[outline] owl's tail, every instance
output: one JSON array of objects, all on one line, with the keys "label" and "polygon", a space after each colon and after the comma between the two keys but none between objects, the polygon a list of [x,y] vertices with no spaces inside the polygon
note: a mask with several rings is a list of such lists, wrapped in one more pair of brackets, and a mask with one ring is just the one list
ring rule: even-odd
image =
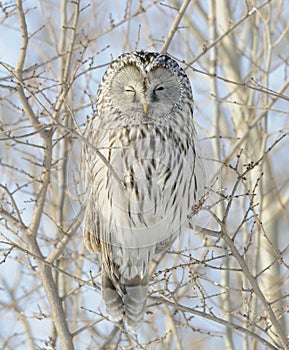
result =
[{"label": "owl's tail", "polygon": [[148,288],[148,276],[141,278],[138,276],[130,280],[122,279],[121,284],[118,280],[119,286],[119,292],[104,269],[102,275],[102,293],[107,313],[111,316],[114,321],[118,322],[123,320],[129,330],[133,332],[137,331],[141,325],[143,320],[146,304]]}]

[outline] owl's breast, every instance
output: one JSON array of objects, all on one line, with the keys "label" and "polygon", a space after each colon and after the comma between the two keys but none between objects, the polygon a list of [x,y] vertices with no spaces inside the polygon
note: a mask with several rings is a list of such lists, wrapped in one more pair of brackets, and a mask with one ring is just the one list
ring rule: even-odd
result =
[{"label": "owl's breast", "polygon": [[[164,241],[171,235],[175,235],[179,233],[185,223],[191,202],[190,193],[190,187],[193,183],[191,179],[194,171],[194,155],[190,148],[189,143],[166,135],[161,128],[154,128],[154,132],[147,130],[143,127],[123,128],[106,135],[100,148],[109,165],[98,159],[94,167],[93,174],[95,186],[98,192],[96,205],[103,219],[102,221],[110,232],[115,235],[114,240],[124,242],[133,246],[140,244],[147,245],[154,243]],[[181,146],[176,144],[182,142]]]}]

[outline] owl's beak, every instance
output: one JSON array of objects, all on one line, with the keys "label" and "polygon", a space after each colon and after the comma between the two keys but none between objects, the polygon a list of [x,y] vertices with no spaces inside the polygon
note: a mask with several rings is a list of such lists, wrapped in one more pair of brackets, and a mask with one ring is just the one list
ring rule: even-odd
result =
[{"label": "owl's beak", "polygon": [[144,102],[143,107],[144,114],[147,114],[148,110],[148,106],[146,102],[145,104]]}]

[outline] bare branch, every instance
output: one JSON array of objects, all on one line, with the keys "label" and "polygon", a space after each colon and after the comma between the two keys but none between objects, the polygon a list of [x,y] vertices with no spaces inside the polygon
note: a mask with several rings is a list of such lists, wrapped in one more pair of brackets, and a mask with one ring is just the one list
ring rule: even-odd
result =
[{"label": "bare branch", "polygon": [[166,53],[173,38],[178,29],[179,24],[181,21],[191,1],[192,0],[184,0],[178,12],[177,16],[176,16],[168,34],[166,40],[161,49],[160,52],[165,53]]},{"label": "bare branch", "polygon": [[231,323],[228,322],[211,314],[204,312],[199,311],[180,304],[171,301],[166,297],[163,295],[158,296],[160,297],[156,297],[150,296],[149,298],[154,301],[162,304],[163,303],[170,306],[175,308],[175,309],[190,313],[212,321],[226,326],[242,333],[249,335],[253,338],[255,338],[261,343],[268,347],[268,349],[276,350],[280,349],[271,344],[263,338],[259,336],[255,333],[237,324]]}]

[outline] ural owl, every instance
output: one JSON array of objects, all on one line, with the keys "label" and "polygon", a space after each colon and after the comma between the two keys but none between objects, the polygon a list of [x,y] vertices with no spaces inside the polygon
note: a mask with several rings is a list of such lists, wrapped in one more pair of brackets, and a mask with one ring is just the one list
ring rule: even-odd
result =
[{"label": "ural owl", "polygon": [[193,99],[189,79],[178,63],[167,55],[143,51],[123,54],[108,67],[98,91],[97,102],[97,113],[88,126],[85,134],[87,139],[83,151],[86,194],[84,226],[84,238],[87,248],[92,252],[99,252],[103,263],[102,280],[102,293],[107,312],[116,321],[123,320],[130,330],[136,331],[142,323],[145,310],[148,287],[150,262],[155,255],[167,249],[186,226],[188,214],[199,199],[202,192],[201,183],[204,173],[195,143],[195,130],[193,122]]}]

